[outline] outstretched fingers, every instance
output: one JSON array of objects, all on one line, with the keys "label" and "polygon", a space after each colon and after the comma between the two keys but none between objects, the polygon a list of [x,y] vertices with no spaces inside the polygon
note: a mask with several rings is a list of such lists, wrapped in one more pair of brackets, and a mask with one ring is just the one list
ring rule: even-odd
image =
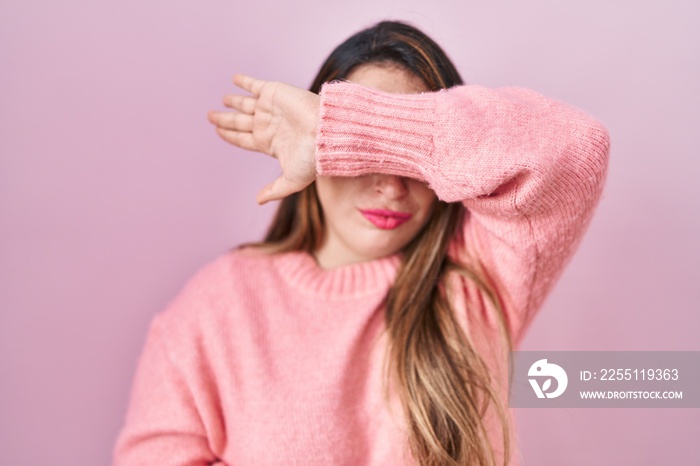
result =
[{"label": "outstretched fingers", "polygon": [[226,141],[238,147],[252,151],[259,151],[252,135],[252,133],[229,130],[218,126],[216,129],[218,135]]},{"label": "outstretched fingers", "polygon": [[224,96],[223,103],[226,107],[234,109],[247,114],[254,114],[256,104],[258,99],[254,97],[244,96],[231,94]]},{"label": "outstretched fingers", "polygon": [[236,112],[226,112],[210,111],[208,114],[208,120],[219,128],[242,132],[252,132],[253,128],[253,116],[248,114]]},{"label": "outstretched fingers", "polygon": [[259,96],[262,89],[266,81],[256,79],[252,77],[246,75],[240,74],[235,74],[233,77],[233,83],[237,86],[247,91],[256,96]]}]

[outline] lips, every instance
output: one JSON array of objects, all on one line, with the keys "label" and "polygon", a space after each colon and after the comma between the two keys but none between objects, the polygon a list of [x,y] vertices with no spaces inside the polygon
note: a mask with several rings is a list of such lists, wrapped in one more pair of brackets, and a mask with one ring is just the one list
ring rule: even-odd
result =
[{"label": "lips", "polygon": [[361,214],[378,228],[387,230],[396,228],[407,221],[412,217],[412,214],[382,209],[360,209]]}]

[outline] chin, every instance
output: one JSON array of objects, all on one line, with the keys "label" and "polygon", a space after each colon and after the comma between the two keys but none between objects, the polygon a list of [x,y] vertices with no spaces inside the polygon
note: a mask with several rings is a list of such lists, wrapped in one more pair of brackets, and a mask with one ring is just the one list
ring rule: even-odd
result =
[{"label": "chin", "polygon": [[384,245],[378,244],[374,242],[359,248],[355,250],[363,251],[362,256],[369,260],[376,259],[392,255],[398,252],[402,249],[404,245],[400,244],[388,244]]}]

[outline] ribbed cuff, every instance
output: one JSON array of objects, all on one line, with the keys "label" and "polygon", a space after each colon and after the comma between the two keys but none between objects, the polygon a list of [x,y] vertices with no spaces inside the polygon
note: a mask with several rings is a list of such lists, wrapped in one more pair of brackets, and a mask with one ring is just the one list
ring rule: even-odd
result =
[{"label": "ribbed cuff", "polygon": [[432,163],[435,96],[430,93],[422,94],[396,94],[383,92],[348,82],[326,83],[321,90],[321,105],[316,148],[317,174],[321,176],[357,176],[372,173],[392,174],[426,181],[426,174]]}]

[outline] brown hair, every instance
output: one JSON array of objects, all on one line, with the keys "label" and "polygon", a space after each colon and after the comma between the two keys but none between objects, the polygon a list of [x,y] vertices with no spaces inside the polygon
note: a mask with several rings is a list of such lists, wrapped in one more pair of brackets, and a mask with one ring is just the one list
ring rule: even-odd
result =
[{"label": "brown hair", "polygon": [[[495,465],[495,454],[483,422],[486,410],[492,402],[502,426],[504,465],[509,461],[510,441],[508,418],[492,382],[491,371],[461,328],[450,305],[445,284],[448,273],[455,272],[472,280],[496,309],[499,318],[501,334],[511,349],[511,340],[504,323],[501,304],[477,262],[468,268],[451,260],[447,253],[452,238],[458,233],[466,210],[461,203],[446,203],[438,200],[426,227],[404,248],[397,277],[386,298],[386,328],[391,341],[387,357],[405,413],[409,430],[409,446],[417,464],[426,466],[449,465]],[[383,21],[352,36],[334,50],[322,66],[310,89],[318,94],[323,83],[347,77],[356,66],[368,63],[389,63],[401,66],[421,78],[431,92],[463,84],[461,77],[445,53],[435,42],[413,26],[396,21]],[[299,251],[315,252],[321,245],[324,221],[314,182],[305,189],[282,200],[263,243],[256,244],[274,252]]]}]

